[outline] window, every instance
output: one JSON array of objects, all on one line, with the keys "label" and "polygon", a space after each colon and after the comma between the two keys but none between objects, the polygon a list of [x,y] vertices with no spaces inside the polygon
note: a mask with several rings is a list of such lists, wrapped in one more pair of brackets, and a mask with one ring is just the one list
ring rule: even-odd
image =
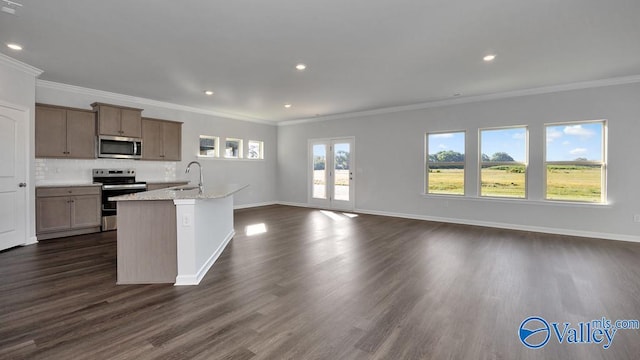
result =
[{"label": "window", "polygon": [[243,139],[227,138],[225,144],[225,158],[242,158],[243,156],[242,150],[243,148]]},{"label": "window", "polygon": [[247,158],[250,159],[264,159],[263,149],[264,147],[263,141],[259,141],[249,140],[248,143],[248,151]]},{"label": "window", "polygon": [[480,130],[480,196],[488,196],[518,198],[526,198],[526,181],[528,136],[526,127],[514,127],[510,128],[490,129]]},{"label": "window", "polygon": [[433,194],[464,195],[465,161],[465,132],[433,133],[426,134],[426,147],[427,151],[426,168],[426,193]]},{"label": "window", "polygon": [[545,165],[546,171],[545,194],[546,199],[553,200],[601,203],[606,201],[606,188],[605,184],[606,174],[606,121],[593,121],[589,122],[576,122],[546,125],[545,134],[546,140]]},{"label": "window", "polygon": [[199,156],[204,157],[219,157],[219,138],[214,136],[210,136],[200,135],[199,141],[200,147],[199,152]]}]

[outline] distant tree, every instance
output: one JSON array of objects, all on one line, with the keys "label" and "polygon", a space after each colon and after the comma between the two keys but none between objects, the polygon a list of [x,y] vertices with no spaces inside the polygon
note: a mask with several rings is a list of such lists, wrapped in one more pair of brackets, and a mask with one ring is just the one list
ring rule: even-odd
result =
[{"label": "distant tree", "polygon": [[574,160],[576,161],[588,161],[588,159],[584,157],[579,157]]},{"label": "distant tree", "polygon": [[350,153],[346,152],[347,151],[339,150],[341,151],[337,151],[335,158],[335,168],[338,170],[348,170],[349,168],[349,163]]},{"label": "distant tree", "polygon": [[482,155],[481,153],[481,159],[483,162],[487,162],[491,161],[490,157],[487,155],[483,153]]},{"label": "distant tree", "polygon": [[314,170],[325,170],[325,162],[324,157],[320,156],[316,156],[314,159]]},{"label": "distant tree", "polygon": [[463,162],[464,160],[464,155],[458,152],[448,150],[444,151],[441,151],[435,154],[430,154],[428,159],[432,162]]},{"label": "distant tree", "polygon": [[513,162],[515,161],[508,153],[504,152],[497,152],[493,154],[490,160],[490,161],[495,162]]}]

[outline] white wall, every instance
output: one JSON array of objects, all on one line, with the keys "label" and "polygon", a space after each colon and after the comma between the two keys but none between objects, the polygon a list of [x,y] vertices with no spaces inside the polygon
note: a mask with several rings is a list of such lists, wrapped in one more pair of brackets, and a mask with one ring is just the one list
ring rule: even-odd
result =
[{"label": "white wall", "polygon": [[[640,214],[640,192],[636,187],[640,174],[640,167],[637,158],[640,153],[640,83],[568,91],[438,107],[417,110],[280,126],[278,130],[278,199],[284,203],[307,204],[307,139],[355,135],[356,178],[356,209],[366,212],[392,214],[410,217],[531,230],[639,241],[640,223],[633,223],[633,214]],[[544,123],[608,118],[609,135],[608,192],[609,205],[569,205],[543,201],[543,164],[544,135],[543,128]],[[530,162],[528,178],[528,200],[494,200],[478,197],[477,178],[478,128],[528,124],[530,139]],[[463,198],[453,197],[423,196],[424,168],[424,135],[427,131],[467,130],[466,156],[468,160],[466,170],[467,195]]]},{"label": "white wall", "polygon": [[[92,168],[101,167],[131,167],[137,170],[138,179],[144,181],[162,181],[178,179],[185,179],[197,184],[198,172],[184,173],[187,164],[194,159],[202,163],[205,184],[228,183],[249,184],[248,188],[243,190],[234,196],[235,206],[245,206],[253,204],[271,203],[276,201],[276,126],[225,118],[185,110],[173,106],[122,95],[46,82],[38,82],[36,89],[36,102],[41,103],[89,109],[92,102],[101,102],[144,109],[142,116],[183,122],[182,135],[182,162],[154,162],[150,161],[101,159],[91,160],[38,159],[33,161],[37,165],[38,183],[43,184],[70,181],[90,181]],[[201,134],[245,139],[245,148],[247,139],[264,141],[265,160],[234,160],[198,158],[199,138]]]},{"label": "white wall", "polygon": [[[19,62],[0,53],[0,101],[26,109],[29,115],[29,123],[25,125],[29,140],[26,156],[32,158],[35,150],[34,141],[35,136],[34,132],[35,116],[35,80],[41,71]],[[27,211],[28,215],[26,220],[27,224],[27,239],[28,243],[32,243],[36,241],[35,234],[35,195],[34,166],[31,162],[27,167]]]}]

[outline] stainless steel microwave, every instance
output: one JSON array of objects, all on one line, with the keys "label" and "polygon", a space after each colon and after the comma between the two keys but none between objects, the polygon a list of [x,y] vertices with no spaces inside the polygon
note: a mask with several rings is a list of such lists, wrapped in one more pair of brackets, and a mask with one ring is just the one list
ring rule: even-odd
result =
[{"label": "stainless steel microwave", "polygon": [[142,152],[142,138],[134,138],[114,136],[99,135],[98,138],[98,157],[101,158],[135,159],[140,159]]}]

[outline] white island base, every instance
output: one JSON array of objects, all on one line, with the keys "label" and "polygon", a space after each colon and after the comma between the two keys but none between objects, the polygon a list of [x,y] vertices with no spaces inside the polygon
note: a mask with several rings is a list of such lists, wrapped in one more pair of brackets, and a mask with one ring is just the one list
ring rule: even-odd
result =
[{"label": "white island base", "polygon": [[[174,283],[176,285],[197,285],[216,261],[235,234],[233,226],[233,193],[243,188],[244,186],[229,192],[224,192],[217,196],[189,196],[189,191],[159,190],[111,198],[118,201],[117,258],[118,284]],[[163,199],[167,197],[174,199]]]}]

